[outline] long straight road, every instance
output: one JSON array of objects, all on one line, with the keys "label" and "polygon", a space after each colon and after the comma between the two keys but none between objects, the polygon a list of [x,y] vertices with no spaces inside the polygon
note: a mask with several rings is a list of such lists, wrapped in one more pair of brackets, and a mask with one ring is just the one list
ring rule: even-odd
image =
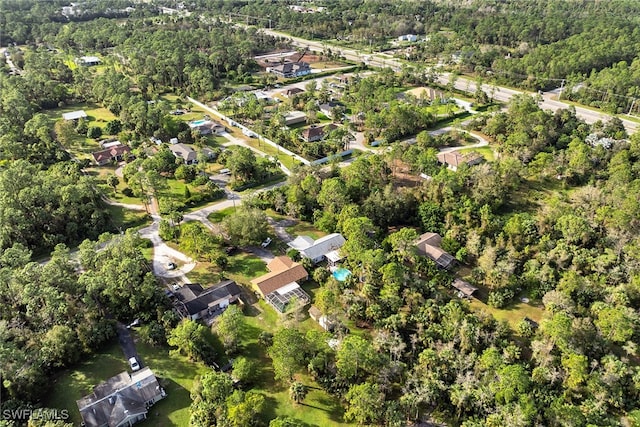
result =
[{"label": "long straight road", "polygon": [[[294,45],[307,48],[311,50],[322,51],[329,49],[349,60],[359,62],[363,62],[372,67],[391,68],[398,72],[404,66],[413,64],[380,54],[370,54],[351,48],[345,48],[322,41],[315,41],[291,36],[285,33],[269,29],[259,29],[265,33],[277,37],[288,38]],[[482,90],[500,102],[507,102],[513,97],[526,92],[488,84],[482,84]],[[577,116],[587,123],[593,123],[599,120],[606,121],[614,117],[609,114],[574,105]],[[554,111],[568,108],[572,105],[553,99],[556,93],[548,92],[542,94],[542,100],[539,105],[542,109]],[[455,88],[473,93],[476,89],[476,84],[473,80],[463,77],[456,77],[454,81]],[[627,132],[632,133],[636,132],[640,124],[626,119],[621,118]],[[445,85],[451,81],[452,73],[439,73],[438,82]]]}]

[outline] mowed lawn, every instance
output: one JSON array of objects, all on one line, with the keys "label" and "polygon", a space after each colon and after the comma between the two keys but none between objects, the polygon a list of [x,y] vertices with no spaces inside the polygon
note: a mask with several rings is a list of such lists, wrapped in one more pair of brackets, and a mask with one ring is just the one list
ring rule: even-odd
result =
[{"label": "mowed lawn", "polygon": [[70,422],[78,426],[82,421],[76,404],[77,400],[91,393],[95,385],[128,369],[128,364],[120,347],[116,341],[107,347],[103,352],[88,357],[75,368],[65,371],[52,379],[53,385],[52,389],[45,404],[50,408],[67,409],[70,415]]},{"label": "mowed lawn", "polygon": [[[62,114],[65,113],[80,110],[84,110],[87,115],[86,121],[88,127],[96,126],[103,129],[109,121],[116,119],[116,116],[112,114],[109,110],[94,103],[80,103],[72,105],[45,111],[42,112],[49,117],[52,124],[62,119]],[[91,153],[100,150],[101,148],[97,140],[89,138],[84,135],[75,135],[71,142],[64,147],[76,157],[83,159],[83,158],[92,159]],[[106,139],[110,135],[103,135],[98,139]]]},{"label": "mowed lawn", "polygon": [[[245,317],[246,323],[243,333],[243,346],[241,352],[244,356],[257,362],[259,369],[259,377],[253,389],[265,395],[266,407],[263,416],[265,422],[278,416],[285,415],[292,417],[311,426],[341,426],[350,425],[343,421],[344,411],[338,399],[324,391],[306,374],[296,374],[296,380],[301,382],[309,388],[309,393],[302,404],[296,404],[290,399],[288,386],[275,380],[271,360],[267,354],[267,349],[258,342],[258,337],[262,331],[274,332],[284,324],[284,317],[280,315],[263,300],[251,306],[245,307]],[[306,317],[303,321],[295,324],[296,328],[304,332],[321,328],[311,319]]]},{"label": "mowed lawn", "polygon": [[495,159],[495,155],[492,149],[488,146],[483,146],[481,147],[475,147],[465,148],[457,150],[461,153],[465,153],[474,152],[478,153],[482,155],[486,161],[492,161]]}]

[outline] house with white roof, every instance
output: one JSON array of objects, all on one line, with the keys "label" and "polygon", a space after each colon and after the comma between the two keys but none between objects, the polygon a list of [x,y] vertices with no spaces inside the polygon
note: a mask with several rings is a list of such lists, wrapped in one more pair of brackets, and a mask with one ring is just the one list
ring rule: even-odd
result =
[{"label": "house with white roof", "polygon": [[76,111],[68,112],[62,114],[63,119],[67,121],[77,120],[82,118],[86,118],[87,116],[86,112],[83,110],[78,110]]},{"label": "house with white roof", "polygon": [[299,251],[301,256],[309,259],[315,264],[327,259],[331,262],[337,262],[340,258],[340,257],[337,251],[343,246],[346,241],[342,235],[338,233],[333,233],[316,240],[314,240],[308,236],[299,236],[287,245],[288,246]]}]

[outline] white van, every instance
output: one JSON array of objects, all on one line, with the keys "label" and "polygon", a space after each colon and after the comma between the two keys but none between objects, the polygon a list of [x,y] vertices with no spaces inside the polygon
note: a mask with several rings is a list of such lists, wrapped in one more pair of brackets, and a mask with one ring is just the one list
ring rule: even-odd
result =
[{"label": "white van", "polygon": [[135,357],[131,357],[130,359],[129,357],[129,363],[131,368],[134,372],[139,370],[140,368],[140,366],[136,358]]}]

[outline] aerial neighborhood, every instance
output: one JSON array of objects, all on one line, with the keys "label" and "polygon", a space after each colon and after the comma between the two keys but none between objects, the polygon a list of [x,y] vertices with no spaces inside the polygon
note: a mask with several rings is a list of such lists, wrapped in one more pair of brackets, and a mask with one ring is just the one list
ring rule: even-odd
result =
[{"label": "aerial neighborhood", "polygon": [[630,0],[608,2],[455,0],[433,2],[255,1],[206,0],[198,1],[45,2],[23,0],[0,2],[0,276],[0,426],[60,427],[187,426],[197,427],[428,426],[640,426],[640,101],[640,3]]}]

